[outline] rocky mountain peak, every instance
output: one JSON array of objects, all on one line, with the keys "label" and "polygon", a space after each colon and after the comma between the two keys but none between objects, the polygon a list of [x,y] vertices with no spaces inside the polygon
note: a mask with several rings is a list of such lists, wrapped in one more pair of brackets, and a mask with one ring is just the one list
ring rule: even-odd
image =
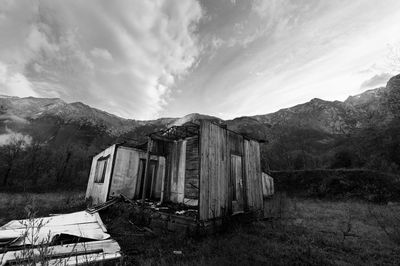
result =
[{"label": "rocky mountain peak", "polygon": [[202,119],[204,119],[214,121],[218,123],[222,122],[223,121],[219,118],[212,116],[196,113],[192,113],[190,114],[184,116],[184,117],[176,119],[175,121],[170,124],[170,126],[179,126],[189,122],[197,122]]},{"label": "rocky mountain peak", "polygon": [[397,75],[390,78],[387,84],[387,88],[390,90],[400,90],[400,74]]}]

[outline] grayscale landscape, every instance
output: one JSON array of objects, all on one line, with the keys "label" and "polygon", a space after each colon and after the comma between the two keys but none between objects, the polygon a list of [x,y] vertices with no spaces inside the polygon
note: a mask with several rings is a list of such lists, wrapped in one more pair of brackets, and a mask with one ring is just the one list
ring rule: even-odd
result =
[{"label": "grayscale landscape", "polygon": [[340,265],[400,265],[400,40],[400,1],[361,1],[261,1],[207,0],[167,1],[16,1],[0,0],[0,265]]}]

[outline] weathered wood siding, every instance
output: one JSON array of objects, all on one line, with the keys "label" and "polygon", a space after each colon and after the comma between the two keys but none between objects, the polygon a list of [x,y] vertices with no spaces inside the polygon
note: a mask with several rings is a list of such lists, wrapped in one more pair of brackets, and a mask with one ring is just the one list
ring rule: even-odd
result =
[{"label": "weathered wood siding", "polygon": [[166,166],[165,164],[166,162],[165,158],[161,156],[158,157],[157,173],[156,180],[154,184],[153,185],[154,189],[152,195],[153,198],[161,199],[161,194],[163,182],[165,174],[165,170]]},{"label": "weathered wood siding", "polygon": [[232,203],[232,205],[229,212],[236,213],[244,210],[244,199],[243,195],[245,191],[244,188],[243,183],[243,171],[242,156],[231,154],[230,167],[230,198],[229,198]]},{"label": "weathered wood siding", "polygon": [[247,208],[252,211],[259,210],[263,209],[262,179],[261,165],[260,158],[260,150],[259,143],[255,141],[251,140],[244,140],[244,168],[246,185],[247,204]]},{"label": "weathered wood siding", "polygon": [[263,193],[263,197],[266,198],[273,196],[274,192],[274,181],[272,177],[267,174],[263,172],[262,175],[262,181]]},{"label": "weathered wood siding", "polygon": [[200,200],[199,204],[200,220],[206,220],[221,217],[228,211],[229,187],[229,162],[227,140],[227,131],[219,126],[207,121],[201,121],[200,130]]},{"label": "weathered wood siding", "polygon": [[[138,188],[136,187],[140,185],[139,174],[139,159],[146,159],[146,152],[133,148],[120,146],[116,148],[115,144],[94,157],[92,163],[86,195],[87,198],[92,197],[94,204],[105,202],[108,196],[115,196],[123,194],[130,198],[141,197],[141,195],[137,195]],[[159,199],[161,195],[161,184],[165,174],[165,157],[159,156],[151,155],[151,160],[157,160],[157,175],[153,185],[153,191],[152,196]],[[96,169],[97,159],[109,155],[104,183],[98,183],[94,182],[94,177]],[[112,176],[110,179],[112,167],[113,169]]]},{"label": "weathered wood siding", "polygon": [[[244,178],[243,163],[244,159],[243,158],[243,147],[244,149],[243,143],[244,141],[243,136],[234,132],[227,130],[227,142],[229,154],[230,158],[235,155],[241,157],[242,181],[242,196],[243,196],[241,204],[243,209],[246,202],[245,198],[246,198],[244,183],[245,184]],[[234,213],[237,206],[237,202],[234,202],[233,195],[233,191],[235,187],[233,183],[234,179],[232,176],[232,158],[229,161],[228,169],[230,170],[231,175],[229,179],[228,209],[230,213]]]},{"label": "weathered wood siding", "polygon": [[239,156],[243,156],[243,150],[244,146],[243,145],[244,139],[242,135],[236,133],[231,131],[227,131],[228,139],[228,147],[230,154],[239,155]]},{"label": "weathered wood siding", "polygon": [[199,169],[200,165],[199,154],[199,139],[198,136],[187,139],[186,150],[186,155],[185,178],[185,188],[184,194],[185,202],[189,199],[197,200],[199,196]]},{"label": "weathered wood siding", "polygon": [[[140,150],[133,148],[120,146],[117,150],[114,168],[109,195],[112,196],[123,194],[131,198],[141,198],[141,195],[138,195],[140,183],[140,174],[139,163],[140,159],[147,160],[147,155],[145,151]],[[165,172],[165,158],[159,156],[151,155],[149,160],[157,161],[157,174],[153,186],[153,192],[151,196],[154,198],[160,198],[161,194],[161,181]]]},{"label": "weathered wood siding", "polygon": [[[200,130],[200,197],[199,208],[200,220],[207,220],[220,217],[241,209],[250,210],[262,210],[263,206],[262,186],[259,142],[251,140],[247,140],[241,135],[223,128],[217,125],[207,121],[201,121]],[[233,198],[233,190],[236,189],[236,199]],[[239,177],[242,173],[242,185]],[[233,206],[232,202],[234,202],[238,206]],[[232,160],[235,162],[232,166]],[[236,181],[236,185],[232,183]]]},{"label": "weathered wood siding", "polygon": [[[86,198],[91,198],[93,204],[104,203],[107,199],[110,182],[110,179],[114,157],[116,145],[112,145],[94,157],[92,161],[91,171],[90,171],[87,189],[86,194]],[[102,157],[107,157],[105,156],[109,156],[106,170],[105,174],[104,183],[94,183],[95,174],[96,170],[97,160]]]},{"label": "weathered wood siding", "polygon": [[[109,195],[112,196],[123,194],[131,198],[139,197],[142,195],[137,195],[136,190],[137,187],[140,183],[138,179],[139,175],[139,159],[146,159],[146,152],[141,150],[128,147],[119,146],[117,150],[114,168],[113,175],[111,179],[111,185]],[[157,178],[155,181],[155,190],[152,196],[160,197],[161,191],[161,179],[163,178],[165,166],[165,159],[162,157],[152,155],[150,160],[154,160],[158,161],[157,174]]]},{"label": "weathered wood siding", "polygon": [[130,198],[134,197],[137,180],[139,160],[140,154],[144,152],[124,147],[118,147],[116,157],[113,175],[111,181],[110,193],[108,194],[113,197],[122,193]]},{"label": "weathered wood siding", "polygon": [[175,141],[171,143],[168,163],[169,163],[169,183],[170,181],[169,190],[169,200],[173,202],[183,203],[184,197],[185,181],[184,183],[185,177],[186,151],[186,146],[187,142],[185,139],[181,141]]}]

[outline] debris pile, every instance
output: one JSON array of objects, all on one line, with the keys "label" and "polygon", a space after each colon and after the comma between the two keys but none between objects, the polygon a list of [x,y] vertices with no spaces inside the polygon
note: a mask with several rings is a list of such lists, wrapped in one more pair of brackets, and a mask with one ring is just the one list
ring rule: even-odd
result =
[{"label": "debris pile", "polygon": [[118,260],[122,257],[120,247],[118,243],[111,239],[98,213],[89,213],[84,211],[74,213],[54,215],[49,217],[33,218],[22,220],[14,220],[0,227],[0,265],[13,264],[41,263],[45,261],[49,265],[75,265],[114,260]]}]

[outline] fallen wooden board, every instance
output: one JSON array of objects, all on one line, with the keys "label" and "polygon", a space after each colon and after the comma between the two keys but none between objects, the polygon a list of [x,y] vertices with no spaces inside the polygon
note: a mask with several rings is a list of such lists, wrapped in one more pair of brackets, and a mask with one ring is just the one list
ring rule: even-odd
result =
[{"label": "fallen wooden board", "polygon": [[99,211],[109,207],[118,202],[121,200],[121,197],[115,197],[110,200],[100,204],[86,209],[86,212],[90,214],[97,213]]},{"label": "fallen wooden board", "polygon": [[67,214],[62,214],[55,216],[21,220],[15,220],[11,221],[0,228],[0,242],[4,239],[16,239],[10,246],[31,245],[36,245],[50,242],[57,236],[61,234],[96,240],[104,240],[110,237],[98,213],[90,214],[84,211]]},{"label": "fallen wooden board", "polygon": [[[29,260],[34,261],[34,257],[38,258],[47,259],[49,260],[49,265],[76,265],[72,263],[77,261],[82,263],[99,261],[111,259],[115,259],[121,257],[120,248],[119,244],[115,240],[109,239],[110,240],[97,241],[63,245],[53,246],[46,247],[46,251],[42,248],[33,248],[29,250],[30,255]],[[8,263],[21,263],[26,258],[27,250],[17,250],[15,251],[9,251],[0,255],[0,265],[4,265]]]},{"label": "fallen wooden board", "polygon": [[74,257],[60,259],[50,260],[47,265],[52,266],[52,265],[56,266],[63,265],[91,265],[96,262],[115,261],[113,260],[121,259],[122,256],[120,252],[116,252],[118,253],[110,254],[105,254],[103,253],[97,254],[73,256]]}]

